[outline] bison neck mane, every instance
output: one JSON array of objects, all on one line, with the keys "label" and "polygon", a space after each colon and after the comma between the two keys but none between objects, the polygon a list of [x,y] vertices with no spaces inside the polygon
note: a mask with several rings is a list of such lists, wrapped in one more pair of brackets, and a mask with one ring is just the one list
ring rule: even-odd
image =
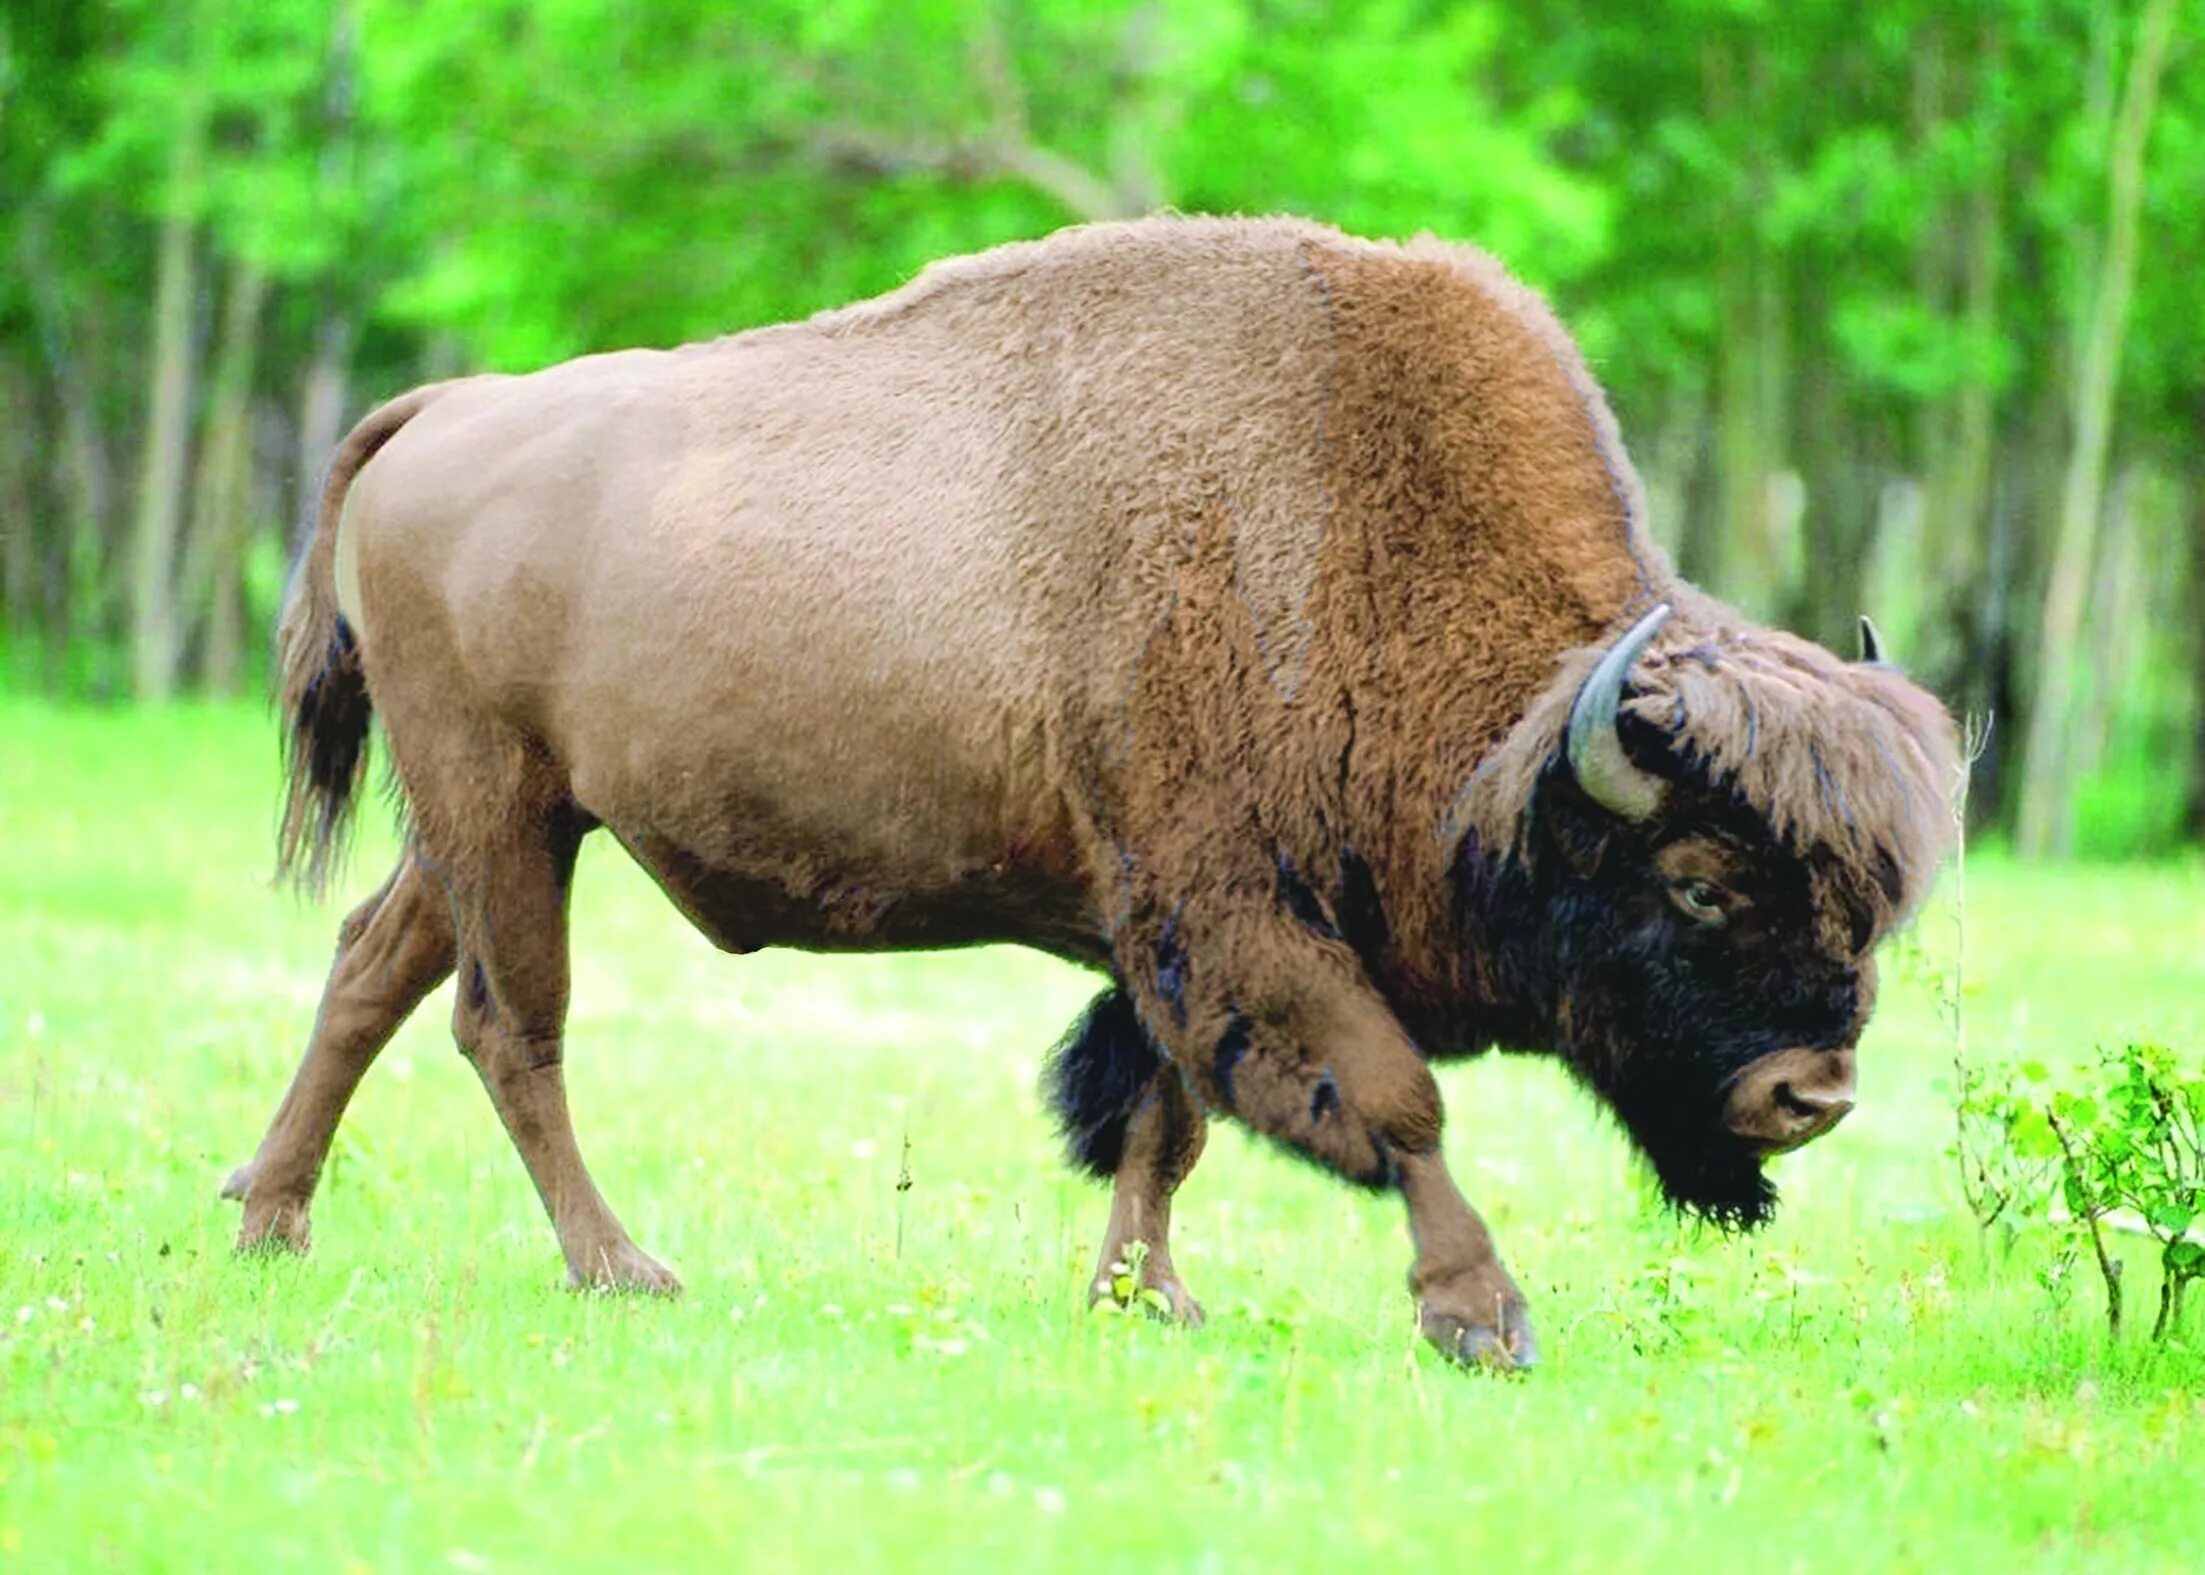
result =
[{"label": "bison neck mane", "polygon": [[1426,241],[1404,248],[1375,246],[1322,233],[1300,237],[1298,259],[1318,294],[1329,348],[1319,415],[1322,531],[1304,611],[1311,636],[1294,703],[1319,754],[1319,817],[1273,830],[1286,858],[1340,907],[1383,917],[1360,927],[1382,955],[1364,954],[1407,1014],[1454,995],[1457,945],[1446,880],[1454,841],[1447,823],[1467,780],[1509,751],[1521,721],[1553,683],[1557,655],[1592,643],[1620,616],[1665,594],[1675,577],[1646,530],[1643,492],[1599,387],[1544,302],[1478,251]]}]

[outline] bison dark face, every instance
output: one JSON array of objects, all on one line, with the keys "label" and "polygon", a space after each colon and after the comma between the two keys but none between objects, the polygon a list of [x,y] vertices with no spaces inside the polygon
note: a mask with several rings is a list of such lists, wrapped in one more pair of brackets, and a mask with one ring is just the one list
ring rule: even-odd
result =
[{"label": "bison dark face", "polygon": [[1864,953],[1870,920],[1836,874],[1786,853],[1754,818],[1698,784],[1678,782],[1661,814],[1637,825],[1620,822],[1563,778],[1542,793],[1546,853],[1535,879],[1552,986],[1556,1048],[1615,1111],[1675,1204],[1724,1225],[1756,1226],[1769,1218],[1776,1196],[1761,1161],[1830,1130],[1853,1106],[1854,1048],[1874,993],[1873,963]]},{"label": "bison dark face", "polygon": [[1771,1217],[1776,1195],[1762,1161],[1831,1130],[1854,1105],[1854,1048],[1873,1000],[1877,894],[1858,873],[1827,854],[1804,855],[1782,844],[1764,819],[1652,726],[1616,708],[1623,674],[1660,622],[1659,612],[1617,645],[1584,685],[1577,711],[1598,724],[1590,734],[1573,719],[1570,743],[1545,770],[1532,803],[1530,833],[1517,856],[1470,879],[1484,890],[1474,899],[1514,935],[1482,927],[1504,972],[1495,995],[1535,1006],[1517,1033],[1547,1040],[1616,1113],[1676,1206],[1727,1227],[1755,1227]]}]

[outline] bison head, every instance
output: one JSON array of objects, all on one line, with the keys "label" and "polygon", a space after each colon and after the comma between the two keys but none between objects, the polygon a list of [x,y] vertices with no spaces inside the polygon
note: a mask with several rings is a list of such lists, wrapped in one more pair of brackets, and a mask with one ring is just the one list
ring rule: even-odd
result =
[{"label": "bison head", "polygon": [[1472,873],[1493,996],[1530,1009],[1519,1028],[1548,1041],[1619,1117],[1675,1205],[1727,1226],[1758,1226],[1776,1201],[1762,1161],[1831,1130],[1854,1106],[1854,1052],[1875,996],[1874,945],[1917,897],[1948,833],[1950,726],[1941,708],[1887,665],[1845,664],[1790,637],[1736,630],[1647,657],[1671,610],[1661,605],[1602,654],[1570,698],[1568,721],[1537,779],[1516,849]]}]

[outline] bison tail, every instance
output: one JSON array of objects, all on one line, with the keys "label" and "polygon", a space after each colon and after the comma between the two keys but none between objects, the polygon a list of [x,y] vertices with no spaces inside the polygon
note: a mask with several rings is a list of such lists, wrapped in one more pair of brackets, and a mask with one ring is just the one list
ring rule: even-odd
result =
[{"label": "bison tail", "polygon": [[1113,986],[1096,997],[1048,1056],[1043,1075],[1043,1096],[1055,1115],[1073,1165],[1103,1179],[1115,1174],[1122,1159],[1127,1127],[1142,1094],[1164,1064],[1123,987]]},{"label": "bison tail", "polygon": [[342,441],[330,463],[315,519],[296,557],[277,631],[279,704],[287,725],[284,742],[287,789],[279,826],[276,876],[315,896],[322,891],[343,850],[366,757],[372,707],[356,636],[339,610],[335,582],[337,528],[349,488],[364,465],[406,423],[450,384],[428,384],[383,404],[363,418]]}]

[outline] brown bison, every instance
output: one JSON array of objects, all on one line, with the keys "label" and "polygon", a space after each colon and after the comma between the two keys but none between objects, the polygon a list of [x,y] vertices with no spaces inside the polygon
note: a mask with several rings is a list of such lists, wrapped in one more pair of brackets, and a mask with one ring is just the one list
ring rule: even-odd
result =
[{"label": "brown bison", "polygon": [[1078,1161],[1115,1184],[1097,1291],[1136,1241],[1146,1285],[1197,1319],[1168,1252],[1169,1202],[1222,1112],[1352,1180],[1403,1195],[1417,1254],[1411,1279],[1425,1333],[1455,1358],[1511,1366],[1534,1356],[1523,1299],[1444,1164],[1433,1060],[1499,1046],[1554,1053],[1617,1114],[1677,1206],[1734,1225],[1769,1215],[1763,1157],[1824,1132],[1849,1109],[1879,939],[1919,901],[1945,846],[1956,749],[1947,713],[1895,670],[1758,627],[1679,581],[1648,535],[1642,493],[1601,392],[1542,301],[1475,250],[1366,243],[1304,222],[1164,219],[1084,228],[936,266],[883,299],[722,340],[425,386],[370,413],[338,450],[280,628],[291,758],[281,862],[313,885],[325,876],[359,784],[371,708],[381,716],[410,823],[405,857],[347,923],[305,1059],[256,1156],[225,1188],[245,1205],[239,1244],[305,1245],[316,1177],[351,1092],[400,1020],[456,970],[455,1032],[531,1173],[577,1284],[673,1290],[596,1190],[574,1141],[562,1076],[569,878],[583,837],[606,828],[718,946],[869,950],[1019,941],[1106,972],[1111,984],[1051,1059],[1048,1085]]}]

